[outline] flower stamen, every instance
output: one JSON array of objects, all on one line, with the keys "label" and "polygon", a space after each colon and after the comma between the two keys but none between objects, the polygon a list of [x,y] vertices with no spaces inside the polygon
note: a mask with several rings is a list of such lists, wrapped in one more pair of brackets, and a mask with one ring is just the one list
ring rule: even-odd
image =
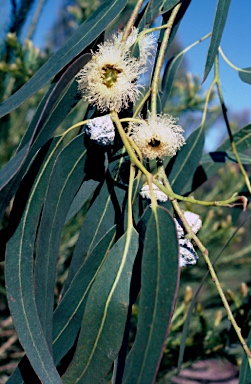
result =
[{"label": "flower stamen", "polygon": [[107,64],[102,68],[102,72],[103,84],[108,88],[110,88],[117,82],[119,74],[123,72],[123,69],[119,68],[118,69],[115,65]]},{"label": "flower stamen", "polygon": [[156,139],[157,138],[151,138],[150,142],[149,143],[150,146],[154,148],[160,147],[159,146],[161,143],[161,141]]}]

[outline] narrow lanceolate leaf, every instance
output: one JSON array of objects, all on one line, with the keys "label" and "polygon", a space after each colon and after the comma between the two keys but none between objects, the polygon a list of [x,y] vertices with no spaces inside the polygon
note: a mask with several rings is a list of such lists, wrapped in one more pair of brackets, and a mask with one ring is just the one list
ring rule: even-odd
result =
[{"label": "narrow lanceolate leaf", "polygon": [[167,101],[171,92],[172,87],[173,83],[176,73],[180,66],[184,56],[184,54],[178,54],[170,59],[167,64],[165,70],[165,71],[162,82],[162,89],[161,102],[164,108]]},{"label": "narrow lanceolate leaf", "polygon": [[180,0],[165,0],[161,3],[163,3],[162,8],[162,12],[166,12],[173,8],[179,1]]},{"label": "narrow lanceolate leaf", "polygon": [[203,81],[205,81],[214,63],[218,50],[225,25],[227,19],[228,11],[230,6],[231,0],[218,0],[214,21],[213,27],[212,34],[208,51],[206,61],[204,72]]},{"label": "narrow lanceolate leaf", "polygon": [[82,183],[85,174],[84,170],[87,152],[84,146],[84,135],[82,134],[71,141],[63,150],[59,155],[53,169],[49,183],[38,233],[36,244],[36,261],[35,272],[36,300],[40,321],[42,325],[49,345],[52,343],[52,322],[54,303],[54,289],[56,274],[56,265],[61,236],[66,216],[73,199]]},{"label": "narrow lanceolate leaf", "polygon": [[6,101],[0,105],[0,117],[5,115],[17,107],[35,93],[53,77],[76,56],[80,53],[90,44],[94,41],[125,7],[127,0],[108,0],[103,2],[97,10],[81,25],[67,41],[37,72],[30,80],[27,84],[26,84]]},{"label": "narrow lanceolate leaf", "polygon": [[[232,151],[212,151],[214,152],[204,153],[201,158],[201,163],[209,163],[213,161],[213,162],[218,163],[237,163],[236,157]],[[251,158],[248,156],[241,153],[239,153],[239,158],[242,164],[251,164]]]},{"label": "narrow lanceolate leaf", "polygon": [[179,280],[178,251],[178,243],[174,221],[167,210],[158,206],[155,213],[154,210],[147,224],[142,261],[141,286],[137,331],[135,341],[126,361],[123,384],[149,384],[154,383],[165,343],[175,303]]},{"label": "narrow lanceolate leaf", "polygon": [[53,146],[49,152],[41,171],[38,175],[28,201],[22,218],[13,236],[7,245],[6,260],[6,283],[9,306],[11,313],[19,339],[36,373],[42,382],[47,383],[61,383],[61,380],[54,365],[53,359],[45,338],[37,311],[35,300],[33,270],[34,245],[37,228],[50,172],[59,148],[59,139],[57,138],[52,142]]},{"label": "narrow lanceolate leaf", "polygon": [[[103,185],[92,204],[87,213],[74,250],[66,281],[63,288],[63,294],[68,288],[74,275],[82,264],[85,257],[87,257],[97,243],[111,227],[112,225],[117,224],[121,221],[121,209],[125,196],[125,189],[115,186],[114,180],[118,179],[121,167],[124,163],[124,157],[120,155],[115,154],[115,159],[111,161],[110,169],[107,173],[106,178]],[[112,172],[113,181],[111,178],[110,171]]]},{"label": "narrow lanceolate leaf", "polygon": [[89,209],[87,213],[76,244],[73,254],[71,263],[68,274],[67,279],[64,286],[64,291],[68,288],[70,284],[73,277],[80,267],[84,260],[92,250],[97,243],[103,236],[115,223],[115,212],[113,204],[107,185],[106,181],[105,181],[98,195],[92,205]]},{"label": "narrow lanceolate leaf", "polygon": [[56,365],[69,350],[75,342],[81,323],[87,298],[92,284],[104,262],[111,247],[116,233],[116,228],[114,225],[100,241],[93,250],[87,259],[82,265],[74,277],[69,288],[63,297],[60,303],[56,309],[53,316],[53,355]]},{"label": "narrow lanceolate leaf", "polygon": [[99,183],[98,181],[94,180],[86,180],[81,186],[81,187],[74,198],[71,205],[66,217],[65,222],[67,222],[73,218],[79,211],[88,200],[92,194],[93,194]]},{"label": "narrow lanceolate leaf", "polygon": [[239,76],[242,81],[246,83],[251,84],[251,67],[246,67],[248,68],[243,68],[243,69],[238,71]]},{"label": "narrow lanceolate leaf", "polygon": [[64,384],[84,383],[88,384],[101,382],[109,370],[121,346],[129,302],[129,297],[130,283],[132,270],[138,247],[138,235],[133,228],[123,235],[113,247],[109,253],[94,282],[87,301],[76,351],[71,363],[63,378]]},{"label": "narrow lanceolate leaf", "polygon": [[186,145],[183,146],[178,152],[175,158],[173,164],[173,160],[169,163],[167,169],[172,165],[171,171],[169,175],[169,179],[172,186],[175,192],[179,194],[183,194],[190,191],[192,185],[193,179],[193,175],[200,161],[202,154],[204,143],[204,134],[203,129],[199,128],[193,132],[186,141]]},{"label": "narrow lanceolate leaf", "polygon": [[155,18],[163,13],[168,11],[174,7],[179,1],[179,0],[156,0],[149,3],[148,9],[145,16],[146,20],[146,24],[147,23],[154,21]]},{"label": "narrow lanceolate leaf", "polygon": [[[244,151],[250,148],[251,144],[251,124],[249,124],[242,128],[237,132],[233,136],[236,148],[239,154]],[[215,157],[210,156],[210,162],[203,162],[200,170],[198,171],[202,172],[200,179],[203,183],[207,179],[208,179],[218,171],[222,167],[224,163],[215,161]],[[226,153],[232,149],[231,144],[228,138],[222,145],[218,147],[215,153]]]},{"label": "narrow lanceolate leaf", "polygon": [[[52,133],[77,102],[79,100],[77,96],[77,87],[74,87],[73,92],[69,92],[71,85],[80,69],[91,59],[91,54],[86,53],[76,58],[59,73],[53,80],[49,89],[43,98],[27,130],[19,146],[19,149],[28,143],[33,142],[41,132],[47,127],[46,131],[47,135]],[[53,118],[54,130],[48,129],[48,124]],[[67,101],[63,107],[62,103],[66,94],[68,96]],[[36,151],[39,147],[37,144]]]},{"label": "narrow lanceolate leaf", "polygon": [[[181,2],[181,6],[175,19],[174,22],[171,32],[168,45],[170,46],[179,28],[181,22],[192,0],[184,0]],[[172,11],[172,10],[169,11],[163,14],[164,23],[167,23]]]},{"label": "narrow lanceolate leaf", "polygon": [[[251,371],[247,356],[243,351],[243,358],[240,371],[239,384],[250,384],[251,380]],[[250,350],[251,346],[251,332],[250,330],[249,335],[247,341],[247,345]]]}]

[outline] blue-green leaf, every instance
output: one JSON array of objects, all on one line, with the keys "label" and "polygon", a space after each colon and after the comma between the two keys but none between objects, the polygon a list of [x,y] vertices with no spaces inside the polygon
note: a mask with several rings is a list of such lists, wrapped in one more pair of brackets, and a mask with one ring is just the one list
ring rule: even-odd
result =
[{"label": "blue-green leaf", "polygon": [[179,3],[179,0],[166,0],[162,1],[163,3],[162,8],[162,12],[166,12],[173,8],[175,5]]},{"label": "blue-green leaf", "polygon": [[[213,162],[218,163],[237,163],[236,157],[232,151],[213,151],[215,152],[204,153],[201,158],[201,163],[209,163],[213,161]],[[251,158],[241,153],[239,155],[240,160],[242,164],[250,164],[251,162]]]},{"label": "blue-green leaf", "polygon": [[94,180],[86,180],[82,185],[73,200],[69,210],[66,217],[65,222],[68,222],[71,218],[75,216],[75,215],[88,200],[95,190],[99,183],[98,181]]},{"label": "blue-green leaf", "polygon": [[246,67],[248,68],[243,68],[243,69],[238,71],[239,76],[242,81],[246,83],[251,84],[251,67]]},{"label": "blue-green leaf", "polygon": [[[238,153],[241,155],[242,152],[250,148],[251,144],[251,124],[249,124],[242,128],[237,132],[235,133],[233,137]],[[214,161],[214,157],[211,156],[209,162],[205,163],[203,162],[199,172],[202,172],[202,176],[200,177],[201,183],[207,179],[208,179],[213,175],[221,168],[224,163]],[[231,153],[231,144],[228,138],[222,145],[218,147],[215,153]]]},{"label": "blue-green leaf", "polygon": [[71,141],[62,151],[59,155],[53,169],[49,183],[40,224],[36,244],[36,262],[35,271],[36,299],[37,307],[41,323],[49,345],[52,345],[52,321],[54,305],[54,290],[56,274],[56,265],[62,230],[64,225],[66,216],[73,199],[82,183],[85,175],[84,169],[87,151],[84,145],[84,134],[81,134]]},{"label": "blue-green leaf", "polygon": [[184,54],[178,54],[170,59],[167,64],[166,66],[164,75],[162,81],[162,89],[161,102],[164,108],[167,101],[170,95],[173,83],[176,73],[180,66],[184,56]]},{"label": "blue-green leaf", "polygon": [[208,51],[206,61],[204,72],[203,81],[205,81],[214,63],[218,50],[225,25],[227,19],[228,11],[230,6],[231,0],[218,0],[214,21],[212,34]]},{"label": "blue-green leaf", "polygon": [[167,210],[158,206],[155,213],[154,210],[147,224],[142,261],[141,285],[139,311],[136,337],[132,348],[128,355],[126,362],[123,384],[152,384],[156,376],[162,355],[165,342],[175,304],[179,279],[178,243],[175,224],[172,218]]},{"label": "blue-green leaf", "polygon": [[34,245],[37,228],[50,172],[55,158],[60,147],[60,141],[57,137],[52,143],[52,146],[36,180],[27,202],[23,216],[14,234],[7,245],[6,260],[6,283],[9,306],[11,313],[19,339],[35,371],[42,382],[51,383],[62,383],[56,369],[42,329],[36,306],[35,299],[33,269]]},{"label": "blue-green leaf", "polygon": [[[251,380],[251,371],[247,356],[244,351],[243,353],[243,358],[240,370],[239,384],[250,384]],[[251,332],[250,330],[248,338],[246,342],[249,349],[251,348]]]},{"label": "blue-green leaf", "polygon": [[30,164],[35,158],[37,152],[51,137],[53,133],[64,118],[71,110],[75,106],[79,99],[77,95],[77,86],[76,81],[72,83],[72,79],[81,67],[85,64],[88,59],[89,55],[86,54],[81,56],[72,63],[58,76],[54,80],[49,90],[46,94],[39,106],[37,111],[31,123],[20,144],[16,155],[11,159],[9,163],[4,166],[0,172],[0,185],[1,195],[0,216],[1,218],[16,191],[22,178]]},{"label": "blue-green leaf", "polygon": [[53,317],[53,354],[55,363],[59,362],[63,356],[67,353],[74,343],[80,327],[86,302],[90,288],[105,260],[113,242],[116,231],[116,227],[114,225],[105,235],[96,246],[84,262],[75,275],[69,287],[55,311]]},{"label": "blue-green leaf", "polygon": [[82,263],[97,243],[103,236],[114,224],[118,224],[121,220],[122,213],[121,210],[125,196],[125,190],[116,186],[113,180],[111,180],[110,173],[109,171],[112,173],[114,180],[118,180],[121,167],[124,163],[124,157],[116,154],[113,161],[111,161],[110,168],[107,172],[106,178],[102,187],[92,204],[87,213],[74,250],[66,281],[64,285],[63,292],[68,288],[73,277],[78,270]]},{"label": "blue-green leaf", "polygon": [[186,143],[178,152],[174,160],[173,160],[168,164],[167,169],[173,164],[169,175],[169,179],[171,184],[174,191],[179,194],[183,194],[190,191],[192,187],[194,173],[197,168],[201,158],[204,144],[204,134],[203,130],[199,126],[189,137],[186,141]]},{"label": "blue-green leaf", "polygon": [[132,270],[138,247],[138,236],[135,230],[132,228],[125,233],[112,248],[107,257],[97,276],[89,294],[85,309],[84,315],[76,351],[72,361],[67,371],[63,376],[63,381],[65,384],[84,383],[88,384],[101,382],[109,370],[118,352],[122,342],[124,329],[127,316],[127,311],[129,303],[129,297],[130,283]]}]

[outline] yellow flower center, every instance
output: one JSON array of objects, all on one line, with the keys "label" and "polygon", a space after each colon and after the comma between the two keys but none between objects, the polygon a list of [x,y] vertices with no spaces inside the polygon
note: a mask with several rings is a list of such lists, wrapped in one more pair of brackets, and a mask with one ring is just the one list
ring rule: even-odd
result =
[{"label": "yellow flower center", "polygon": [[102,68],[102,72],[103,84],[107,86],[107,88],[111,88],[117,81],[118,77],[119,74],[123,72],[124,71],[120,68],[118,68],[113,65],[107,64]]},{"label": "yellow flower center", "polygon": [[159,146],[161,142],[161,141],[154,138],[151,138],[150,142],[148,143],[151,147],[155,148]]}]

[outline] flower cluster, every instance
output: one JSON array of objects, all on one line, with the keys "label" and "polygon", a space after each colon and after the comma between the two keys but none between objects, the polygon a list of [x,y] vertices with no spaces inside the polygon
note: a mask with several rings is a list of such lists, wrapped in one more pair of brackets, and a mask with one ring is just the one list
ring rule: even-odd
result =
[{"label": "flower cluster", "polygon": [[162,158],[165,156],[174,156],[179,149],[185,144],[185,140],[182,134],[183,130],[180,126],[176,124],[177,119],[176,119],[169,115],[155,115],[150,112],[147,120],[140,119],[140,122],[132,123],[131,127],[131,131],[130,135],[132,139],[140,149],[144,157],[151,159]]},{"label": "flower cluster", "polygon": [[140,57],[137,59],[131,55],[130,49],[137,39],[138,35],[138,29],[134,28],[125,42],[122,41],[123,33],[112,36],[111,40],[106,41],[102,44],[99,44],[97,51],[93,53],[92,58],[88,64],[79,72],[77,76],[78,88],[82,95],[89,103],[97,106],[100,111],[112,110],[118,112],[123,108],[127,108],[129,102],[134,102],[140,93],[137,81],[140,75],[146,71],[146,64],[148,56],[150,55],[156,41],[151,34],[143,36],[139,41]]},{"label": "flower cluster", "polygon": [[[166,202],[168,199],[167,195],[163,192],[154,184],[152,184],[152,187],[153,193],[156,199],[157,200],[161,202]],[[151,199],[150,198],[150,189],[148,184],[146,184],[146,185],[142,187],[140,194],[143,198]]]},{"label": "flower cluster", "polygon": [[[179,255],[180,267],[185,267],[196,264],[197,260],[198,260],[198,256],[190,240],[185,237],[186,235],[184,227],[179,218],[174,218],[175,222],[179,241]],[[202,226],[202,222],[198,214],[188,211],[184,212],[185,218],[195,234],[200,230]]]},{"label": "flower cluster", "polygon": [[115,131],[113,123],[109,115],[105,115],[105,116],[95,118],[91,120],[87,123],[85,131],[90,138],[92,140],[96,142],[97,144],[102,145],[112,145],[114,141],[115,133]]}]

